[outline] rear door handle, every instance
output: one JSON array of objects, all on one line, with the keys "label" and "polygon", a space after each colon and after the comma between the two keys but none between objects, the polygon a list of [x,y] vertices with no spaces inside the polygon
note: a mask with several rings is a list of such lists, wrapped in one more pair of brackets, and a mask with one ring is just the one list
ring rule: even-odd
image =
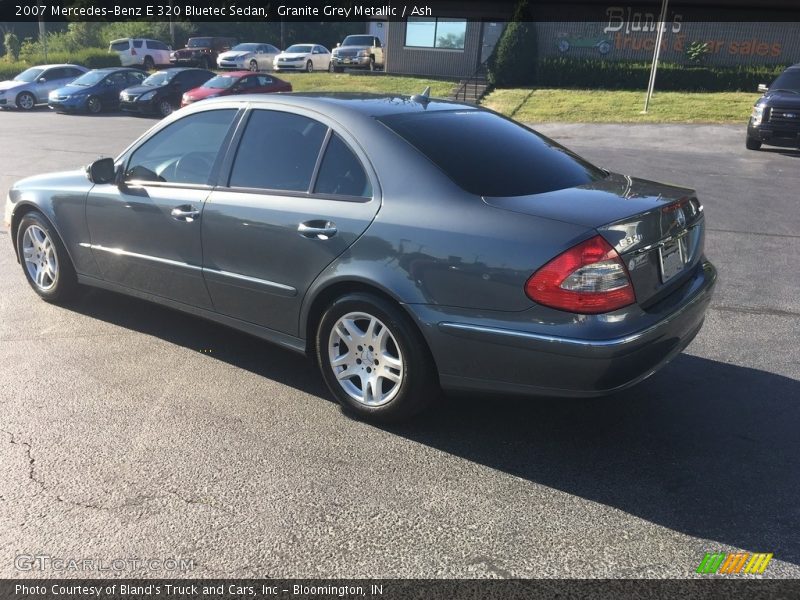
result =
[{"label": "rear door handle", "polygon": [[200,216],[200,211],[189,205],[182,205],[172,209],[171,216],[175,219],[180,221],[191,222]]},{"label": "rear door handle", "polygon": [[315,220],[304,222],[299,224],[297,229],[301,236],[311,239],[327,240],[337,234],[337,230],[335,223],[328,221]]}]

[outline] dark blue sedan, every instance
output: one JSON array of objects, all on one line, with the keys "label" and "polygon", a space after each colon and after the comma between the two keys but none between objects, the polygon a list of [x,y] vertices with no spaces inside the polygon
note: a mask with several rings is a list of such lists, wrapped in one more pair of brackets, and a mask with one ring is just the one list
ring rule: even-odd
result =
[{"label": "dark blue sedan", "polygon": [[104,110],[119,108],[119,95],[122,90],[133,85],[138,85],[143,81],[146,75],[140,70],[129,68],[104,68],[89,71],[68,85],[55,90],[49,94],[48,106],[52,109],[61,112],[86,112],[97,114]]}]

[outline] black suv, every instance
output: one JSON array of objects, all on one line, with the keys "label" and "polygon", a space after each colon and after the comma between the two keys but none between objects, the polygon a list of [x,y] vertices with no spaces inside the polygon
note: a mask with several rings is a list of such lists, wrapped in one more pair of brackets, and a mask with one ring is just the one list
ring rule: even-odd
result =
[{"label": "black suv", "polygon": [[762,83],[757,90],[764,93],[754,106],[748,126],[746,142],[746,147],[751,150],[759,150],[762,144],[800,149],[800,63],[788,68],[768,87]]},{"label": "black suv", "polygon": [[194,66],[209,69],[216,68],[218,54],[225,52],[231,49],[237,42],[236,38],[226,37],[195,37],[189,38],[185,48],[173,52],[170,56],[170,64],[177,66]]}]

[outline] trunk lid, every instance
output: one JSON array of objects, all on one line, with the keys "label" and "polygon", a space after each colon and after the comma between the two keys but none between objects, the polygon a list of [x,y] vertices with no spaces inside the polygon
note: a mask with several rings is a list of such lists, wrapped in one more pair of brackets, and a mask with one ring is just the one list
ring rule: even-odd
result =
[{"label": "trunk lid", "polygon": [[582,186],[527,196],[503,197],[483,197],[486,203],[497,208],[580,225],[597,231],[619,253],[629,272],[638,303],[646,308],[668,294],[686,280],[699,262],[703,252],[704,237],[703,212],[693,190],[648,181],[617,174],[611,174],[606,178]]}]

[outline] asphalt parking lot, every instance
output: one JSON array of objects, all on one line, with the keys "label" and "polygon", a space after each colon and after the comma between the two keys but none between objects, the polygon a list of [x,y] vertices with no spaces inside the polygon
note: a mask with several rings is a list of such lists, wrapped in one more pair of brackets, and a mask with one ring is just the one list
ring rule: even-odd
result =
[{"label": "asphalt parking lot", "polygon": [[[137,300],[102,291],[90,291],[68,309],[45,304],[27,286],[4,228],[0,237],[0,577],[55,576],[60,573],[16,570],[16,555],[41,553],[60,558],[189,558],[195,562],[189,577],[690,577],[706,552],[739,550],[775,553],[764,577],[800,577],[800,260],[800,153],[780,150],[753,152],[744,149],[744,126],[551,125],[536,127],[605,168],[697,188],[708,219],[707,253],[720,270],[720,283],[703,331],[685,353],[645,383],[609,399],[579,400],[451,396],[415,423],[381,429],[346,418],[331,400],[310,361],[237,332]],[[83,165],[101,155],[115,155],[155,121],[127,116],[61,116],[40,109],[32,113],[0,112],[0,194],[19,177]]]}]

